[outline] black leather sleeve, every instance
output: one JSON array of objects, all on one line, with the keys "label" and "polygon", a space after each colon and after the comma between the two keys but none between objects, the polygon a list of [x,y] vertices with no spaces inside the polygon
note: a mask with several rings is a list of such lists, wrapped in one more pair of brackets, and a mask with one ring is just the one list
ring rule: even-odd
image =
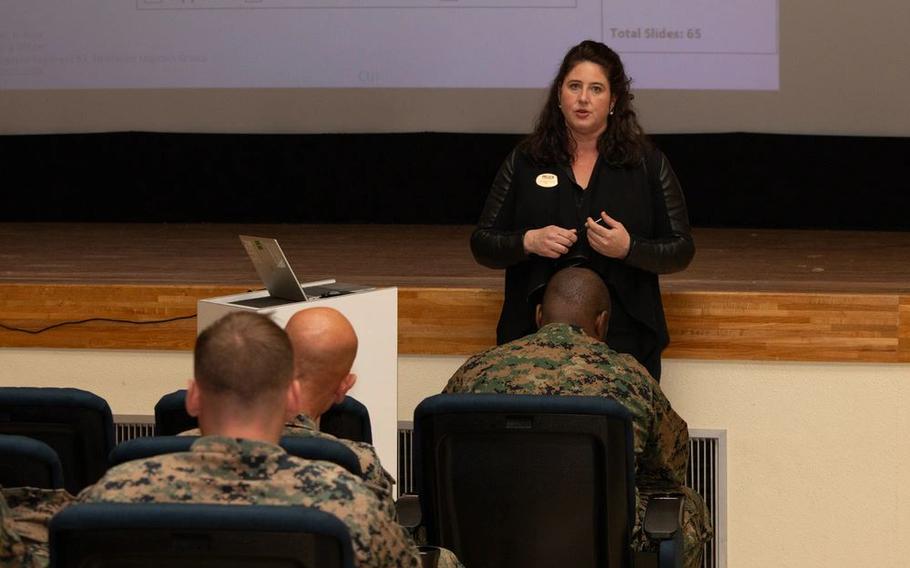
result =
[{"label": "black leather sleeve", "polygon": [[665,274],[684,270],[690,263],[695,253],[695,248],[691,233],[685,199],[677,178],[667,158],[656,149],[646,164],[652,195],[655,233],[653,238],[645,238],[638,235],[631,235],[630,250],[625,260],[626,264],[657,274]]},{"label": "black leather sleeve", "polygon": [[493,183],[476,228],[471,237],[471,249],[476,261],[482,265],[492,268],[506,268],[527,259],[523,245],[524,230],[515,230],[513,217],[514,209],[513,179],[518,151],[513,150],[501,167]]}]

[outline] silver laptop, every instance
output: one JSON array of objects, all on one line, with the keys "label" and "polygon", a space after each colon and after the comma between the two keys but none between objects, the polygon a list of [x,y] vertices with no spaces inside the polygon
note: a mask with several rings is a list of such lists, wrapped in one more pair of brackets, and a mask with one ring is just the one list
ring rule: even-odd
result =
[{"label": "silver laptop", "polygon": [[252,262],[261,280],[272,297],[294,302],[307,301],[308,299],[276,239],[241,235],[240,240]]},{"label": "silver laptop", "polygon": [[345,284],[334,287],[325,286],[336,283],[333,279],[309,283],[305,287],[301,285],[276,239],[270,238],[241,235],[239,237],[259,276],[269,293],[268,297],[236,301],[230,303],[260,308],[306,301],[326,296],[334,296],[355,291]]}]

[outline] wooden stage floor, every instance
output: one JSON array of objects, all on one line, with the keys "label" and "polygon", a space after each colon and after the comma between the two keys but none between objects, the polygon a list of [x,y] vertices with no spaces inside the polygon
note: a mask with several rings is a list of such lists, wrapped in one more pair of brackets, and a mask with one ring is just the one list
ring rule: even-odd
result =
[{"label": "wooden stage floor", "polygon": [[[196,299],[262,287],[236,236],[246,234],[277,237],[301,281],[333,277],[340,281],[399,287],[399,349],[402,354],[469,354],[492,344],[501,297],[502,273],[475,264],[467,246],[472,227],[458,226],[0,223],[0,325],[33,330],[57,323],[98,317],[144,321],[194,315]],[[661,278],[672,342],[666,356],[723,359],[910,362],[910,233],[720,229],[696,229],[697,255],[688,270]],[[190,349],[196,322],[186,319],[166,323],[139,325],[95,321],[31,334],[0,328],[0,347],[35,347]]]}]

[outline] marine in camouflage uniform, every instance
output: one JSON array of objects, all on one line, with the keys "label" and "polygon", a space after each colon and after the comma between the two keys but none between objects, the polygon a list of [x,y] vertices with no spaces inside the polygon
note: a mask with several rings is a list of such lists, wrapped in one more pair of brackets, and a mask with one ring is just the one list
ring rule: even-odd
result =
[{"label": "marine in camouflage uniform", "polygon": [[278,444],[285,422],[298,412],[300,386],[293,378],[293,351],[286,333],[267,317],[247,312],[234,312],[221,318],[198,335],[194,352],[194,378],[187,387],[186,412],[197,417],[204,436],[193,442],[190,451],[164,455],[125,463],[108,471],[100,481],[80,493],[79,500],[86,502],[141,502],[295,506],[311,507],[336,516],[348,527],[356,566],[363,568],[420,567],[420,556],[405,532],[362,479],[334,463],[291,457]]},{"label": "marine in camouflage uniform", "polygon": [[[687,568],[696,568],[701,565],[702,545],[714,535],[708,512],[702,497],[685,485],[688,450],[688,432],[686,423],[673,409],[657,383],[631,355],[617,353],[578,326],[553,321],[542,326],[536,333],[493,348],[470,358],[455,372],[444,389],[445,393],[496,393],[591,396],[604,396],[623,404],[632,414],[636,468],[637,516],[633,532],[633,544],[637,550],[651,549],[653,545],[642,530],[641,523],[649,498],[654,494],[681,493],[685,496],[683,517],[684,563]],[[573,278],[586,275],[573,267]],[[550,285],[559,280],[556,275]]]},{"label": "marine in camouflage uniform", "polygon": [[297,311],[288,321],[285,329],[294,351],[295,376],[300,390],[300,398],[296,416],[284,424],[283,436],[321,437],[340,442],[350,449],[357,457],[366,482],[389,507],[394,512],[393,490],[394,480],[382,467],[373,445],[338,438],[319,431],[318,423],[321,416],[331,408],[333,404],[340,403],[358,380],[352,369],[356,356],[359,342],[356,331],[348,319],[336,309],[318,306]]},{"label": "marine in camouflage uniform", "polygon": [[3,488],[0,492],[0,566],[11,568],[43,568],[49,565],[48,542],[48,524],[52,516],[73,502],[73,496],[63,489],[41,489],[25,487],[21,488]]},{"label": "marine in camouflage uniform", "polygon": [[138,502],[283,505],[299,505],[322,510],[339,518],[349,528],[356,566],[363,568],[398,567],[419,567],[419,556],[403,528],[392,519],[370,489],[358,478],[341,467],[329,462],[306,460],[289,455],[278,446],[264,442],[207,435],[196,441],[189,451],[129,462],[111,469],[99,482],[80,493],[78,500],[82,502]]}]

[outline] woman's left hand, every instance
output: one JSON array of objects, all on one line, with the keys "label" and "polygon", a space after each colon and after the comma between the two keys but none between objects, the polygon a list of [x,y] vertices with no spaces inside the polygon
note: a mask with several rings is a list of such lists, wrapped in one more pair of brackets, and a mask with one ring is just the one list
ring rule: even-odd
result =
[{"label": "woman's left hand", "polygon": [[601,211],[601,219],[596,222],[589,216],[586,221],[587,235],[589,243],[594,250],[604,256],[611,258],[624,259],[628,254],[631,241],[630,235],[622,223],[608,216],[605,212]]}]

